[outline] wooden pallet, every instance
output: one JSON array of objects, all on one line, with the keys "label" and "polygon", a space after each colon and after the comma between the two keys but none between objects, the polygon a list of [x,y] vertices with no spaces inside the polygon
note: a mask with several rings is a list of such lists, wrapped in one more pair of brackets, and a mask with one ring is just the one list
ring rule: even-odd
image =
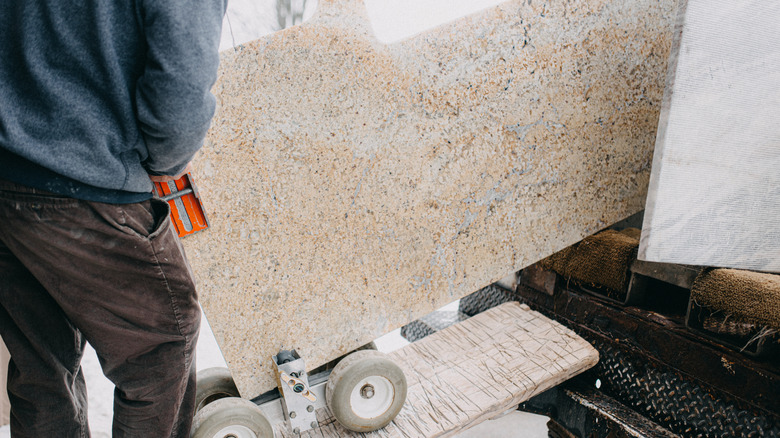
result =
[{"label": "wooden pallet", "polygon": [[[334,437],[447,437],[516,407],[520,403],[565,381],[598,363],[598,352],[584,340],[562,325],[516,302],[503,304],[406,346],[389,355],[404,369],[409,387],[406,404],[393,422],[383,429],[369,433],[357,433],[346,430],[333,418],[328,408],[320,408],[317,412],[320,428],[301,433],[301,437],[329,438]],[[276,434],[280,437],[294,437],[284,424],[278,424]]]}]

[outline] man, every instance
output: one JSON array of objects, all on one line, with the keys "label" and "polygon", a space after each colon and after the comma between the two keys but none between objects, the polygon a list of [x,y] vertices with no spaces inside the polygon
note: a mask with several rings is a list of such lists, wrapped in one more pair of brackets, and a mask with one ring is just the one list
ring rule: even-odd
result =
[{"label": "man", "polygon": [[95,347],[105,374],[115,385],[113,437],[188,437],[194,406],[194,351],[200,319],[192,275],[169,219],[167,203],[151,199],[152,179],[167,180],[183,174],[206,134],[216,103],[209,91],[216,78],[218,43],[227,0],[6,0],[0,3],[0,334],[11,352],[8,380],[13,438],[88,437],[86,390],[80,364],[85,341]]}]

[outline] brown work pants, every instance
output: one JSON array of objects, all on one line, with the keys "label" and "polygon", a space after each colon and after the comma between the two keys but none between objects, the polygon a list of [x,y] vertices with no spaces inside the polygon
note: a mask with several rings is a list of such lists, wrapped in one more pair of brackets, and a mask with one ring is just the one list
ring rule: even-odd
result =
[{"label": "brown work pants", "polygon": [[80,201],[0,180],[0,333],[11,354],[8,378],[8,391],[11,403],[11,434],[15,438],[89,437],[85,383],[80,364],[85,342],[89,342],[97,352],[104,374],[115,384],[113,436],[145,438],[166,437],[188,437],[194,408],[195,386],[194,350],[200,325],[200,314],[191,271],[168,215],[169,205],[159,200],[120,205]]}]

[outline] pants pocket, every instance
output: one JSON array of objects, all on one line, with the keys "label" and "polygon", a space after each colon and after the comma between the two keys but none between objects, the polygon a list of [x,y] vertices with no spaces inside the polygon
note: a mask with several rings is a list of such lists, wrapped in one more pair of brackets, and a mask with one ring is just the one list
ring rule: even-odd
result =
[{"label": "pants pocket", "polygon": [[167,202],[153,198],[149,200],[130,204],[109,204],[93,202],[89,203],[95,213],[99,216],[109,225],[115,229],[129,235],[144,239],[152,239],[164,232],[172,226],[170,218],[170,207]]},{"label": "pants pocket", "polygon": [[146,236],[150,239],[153,239],[173,226],[170,215],[171,215],[171,209],[169,203],[156,198],[152,198],[150,201],[150,209],[154,222],[151,232]]}]

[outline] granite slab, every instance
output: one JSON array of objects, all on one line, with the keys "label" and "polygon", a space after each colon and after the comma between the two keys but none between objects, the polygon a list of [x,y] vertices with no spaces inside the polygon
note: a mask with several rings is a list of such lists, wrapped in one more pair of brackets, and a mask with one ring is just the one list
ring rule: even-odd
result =
[{"label": "granite slab", "polygon": [[243,397],[251,398],[275,387],[270,359],[281,347],[298,349],[311,369],[586,237],[644,208],[655,135],[673,29],[675,0],[574,0],[565,2],[511,1],[390,45],[375,40],[361,0],[321,0],[315,17],[303,24],[224,52],[215,91],[219,106],[204,148],[195,160],[195,176],[212,228],[183,240],[198,280],[202,305]]},{"label": "granite slab", "polygon": [[780,92],[780,3],[755,0],[734,2],[723,0],[688,0],[681,3],[656,142],[655,155],[639,254],[640,260],[780,272]]}]

